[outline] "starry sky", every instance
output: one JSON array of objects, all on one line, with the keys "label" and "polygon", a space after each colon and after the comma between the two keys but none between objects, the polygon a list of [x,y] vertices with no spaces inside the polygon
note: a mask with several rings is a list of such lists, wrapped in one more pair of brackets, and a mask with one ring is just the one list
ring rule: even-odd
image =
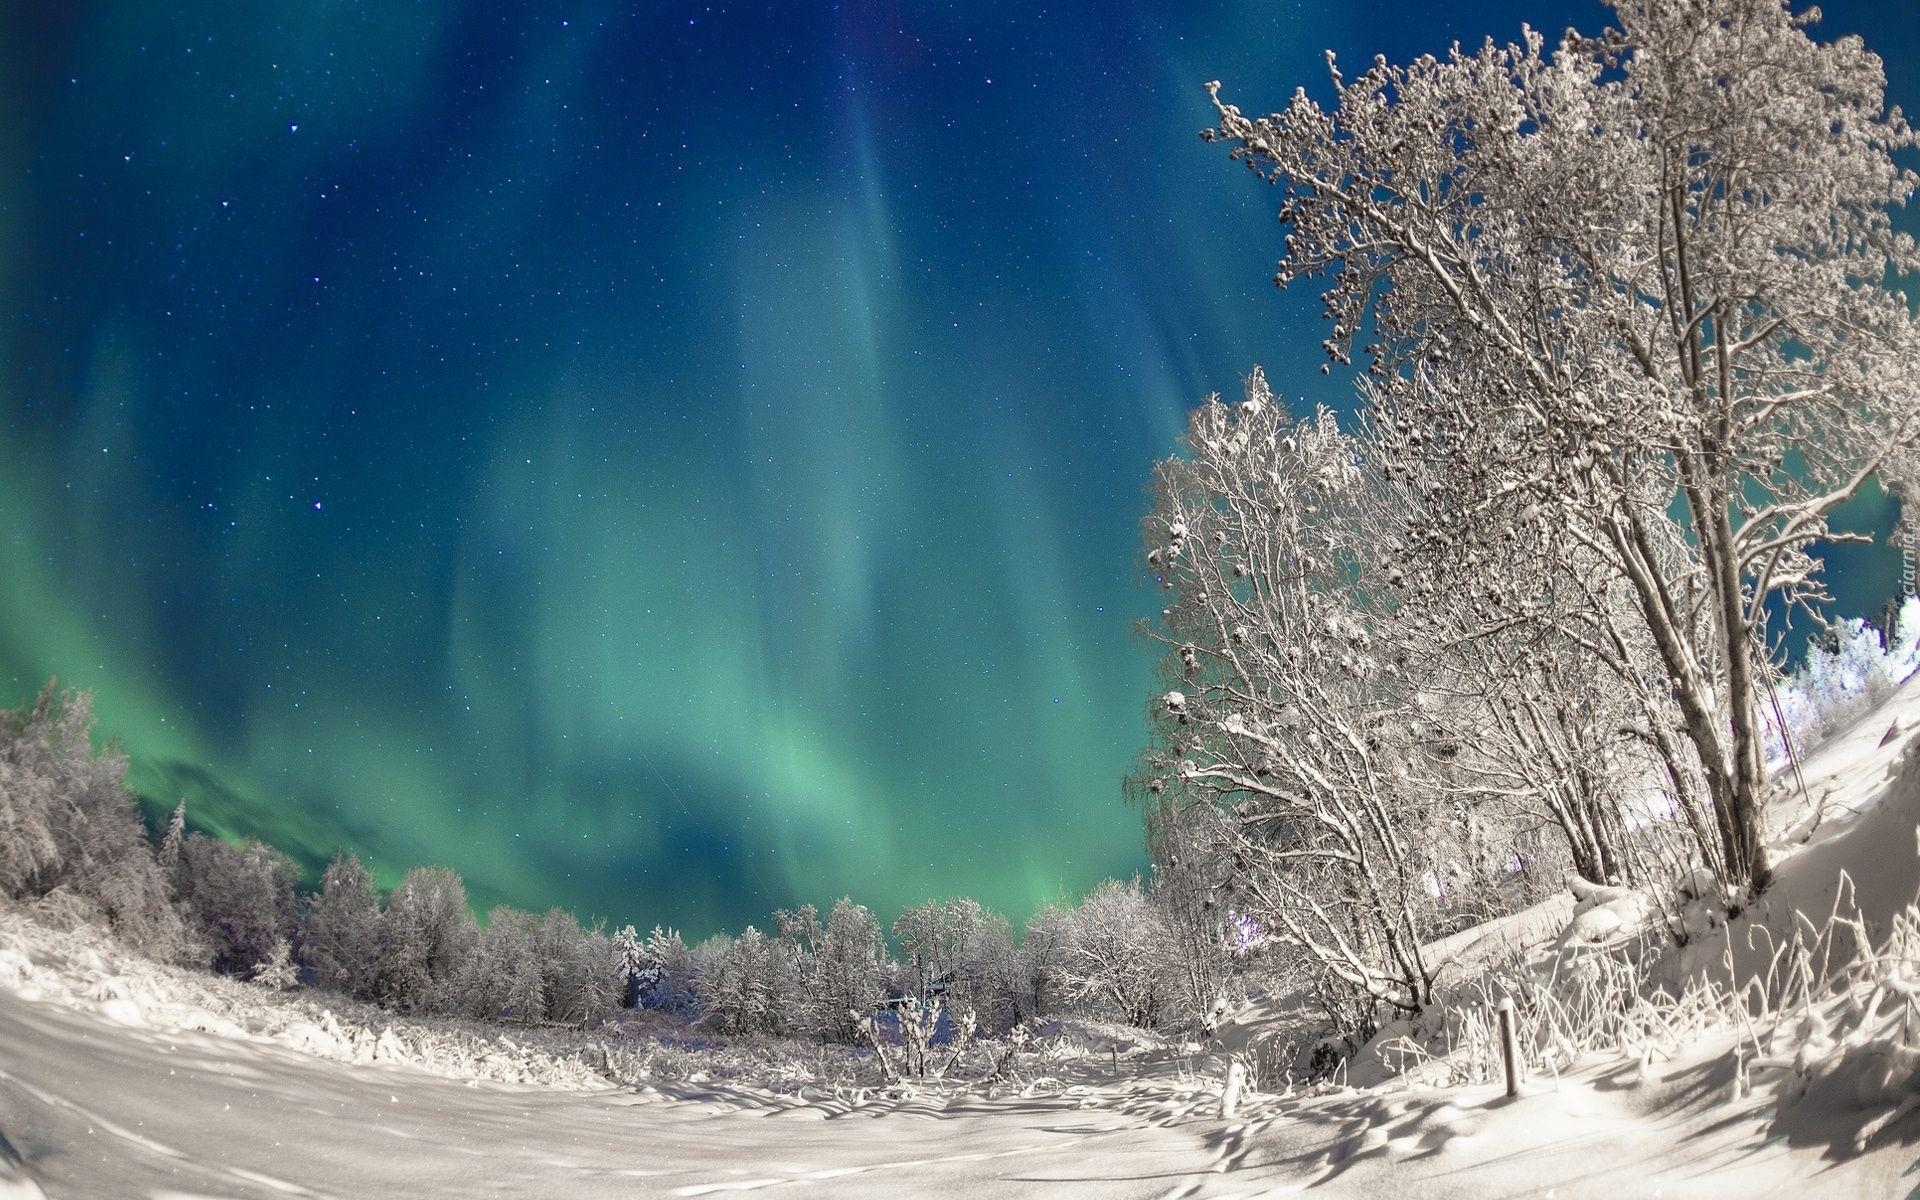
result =
[{"label": "starry sky", "polygon": [[[1269,284],[1280,243],[1271,194],[1194,135],[1211,121],[1201,82],[1220,77],[1243,108],[1278,108],[1297,84],[1324,87],[1321,51],[1402,58],[1487,34],[1603,23],[1594,3],[886,3],[799,4],[101,3],[0,0],[0,702],[19,703],[50,676],[90,689],[152,812],[185,798],[197,827],[269,839],[311,869],[342,846],[368,856],[385,884],[416,863],[457,867],[479,906],[508,902],[703,933],[850,892],[884,916],[927,897],[967,893],[1014,916],[1144,864],[1139,823],[1119,788],[1143,737],[1152,654],[1129,630],[1155,603],[1134,569],[1150,461],[1169,451],[1187,408],[1262,362],[1280,389],[1350,408],[1351,379],[1320,376],[1318,303]],[[1920,110],[1920,7],[1910,0],[1826,4],[1825,33],[1860,32],[1888,58],[1895,100]],[[1858,551],[1843,565],[1841,605],[1864,611],[1889,595],[1897,561]]]}]

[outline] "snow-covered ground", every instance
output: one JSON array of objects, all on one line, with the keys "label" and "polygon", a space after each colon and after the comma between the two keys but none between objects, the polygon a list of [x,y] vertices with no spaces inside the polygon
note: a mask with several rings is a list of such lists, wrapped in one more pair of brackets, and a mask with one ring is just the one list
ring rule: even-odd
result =
[{"label": "snow-covered ground", "polygon": [[50,1197],[459,1196],[704,1196],[783,1187],[814,1195],[1195,1197],[1297,1194],[1474,1196],[1525,1195],[1893,1195],[1905,1158],[1874,1154],[1832,1170],[1818,1152],[1771,1136],[1763,1097],[1729,1109],[1725,1060],[1708,1048],[1705,1065],[1669,1064],[1651,1081],[1631,1061],[1612,1064],[1510,1103],[1490,1088],[1336,1094],[1301,1103],[1256,1097],[1241,1121],[1218,1120],[1210,1090],[1133,1080],[1031,1098],[956,1098],[855,1107],[821,1098],[759,1099],[685,1084],[668,1091],[615,1089],[587,1092],[488,1082],[465,1084],[408,1067],[335,1062],[271,1042],[115,1023],[92,1012],[5,995],[0,998],[0,1126],[34,1182]]},{"label": "snow-covered ground", "polygon": [[[1047,1086],[876,1095],[797,1087],[780,1093],[694,1078],[626,1088],[543,1050],[506,1050],[461,1031],[382,1037],[240,984],[190,985],[83,949],[62,958],[17,923],[0,925],[0,1197],[409,1196],[699,1196],[763,1190],[830,1196],[1595,1196],[1906,1196],[1920,1189],[1913,1117],[1887,1125],[1858,1153],[1855,1140],[1914,1089],[1913,1062],[1845,1033],[1906,1019],[1893,1009],[1835,997],[1757,1031],[1704,1016],[1633,1051],[1587,1056],[1555,1078],[1535,1078],[1511,1101],[1498,1086],[1343,1088],[1285,1097],[1252,1094],[1231,1120],[1218,1116],[1219,1060],[1148,1047],[1065,1060]],[[1751,920],[1776,931],[1829,915],[1840,870],[1850,872],[1869,935],[1883,938],[1920,885],[1920,683],[1910,684],[1805,764],[1806,790],[1825,810],[1816,828],[1786,780],[1779,800],[1780,881]],[[1575,918],[1568,898],[1432,948],[1460,972],[1505,946],[1550,952]],[[1707,971],[1726,942],[1698,937],[1691,953]],[[1881,991],[1899,999],[1908,976],[1895,970]]]},{"label": "snow-covered ground", "polygon": [[696,1089],[579,1092],[492,1083],[467,1085],[405,1067],[331,1062],[285,1047],[212,1035],[115,1025],[75,1009],[0,998],[0,1128],[50,1197],[180,1196],[699,1196],[797,1184],[846,1196],[1054,1194],[1072,1184],[1096,1184],[1101,1195],[1150,1196],[1165,1193],[1167,1180],[1209,1166],[1208,1149],[1197,1128],[1168,1128],[1145,1116],[1079,1108],[1074,1096],[1030,1101],[957,1100],[854,1110],[827,1100],[752,1103]]}]

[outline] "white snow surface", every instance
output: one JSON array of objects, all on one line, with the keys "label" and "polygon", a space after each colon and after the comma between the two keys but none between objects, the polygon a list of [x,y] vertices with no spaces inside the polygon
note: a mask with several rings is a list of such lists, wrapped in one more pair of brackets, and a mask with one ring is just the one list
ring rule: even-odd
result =
[{"label": "white snow surface", "polygon": [[[1860,1153],[1853,1148],[1863,1121],[1893,1095],[1823,1088],[1817,1073],[1755,1068],[1745,1083],[1738,1032],[1708,1033],[1663,1053],[1594,1059],[1507,1100],[1498,1086],[1338,1088],[1291,1096],[1248,1095],[1232,1121],[1216,1115],[1223,1060],[1106,1032],[1074,1030],[1047,1086],[887,1095],[766,1090],[693,1078],[619,1087],[575,1061],[463,1039],[405,1036],[314,1016],[313,1005],[242,984],[185,992],[172,975],[31,929],[17,913],[0,918],[0,1197],[553,1196],[722,1196],[748,1192],[843,1197],[1594,1196],[1906,1196],[1916,1191],[1920,1115],[1892,1121]],[[1840,870],[1854,878],[1864,919],[1883,930],[1920,887],[1920,685],[1911,683],[1804,764],[1807,790],[1826,810],[1815,827],[1793,781],[1783,779],[1777,807],[1779,880],[1751,919],[1772,926],[1829,912]],[[1553,950],[1605,938],[1646,916],[1638,898],[1596,893],[1562,898],[1428,948],[1456,971],[1515,943]],[[1804,1066],[1819,1030],[1785,1046]],[[1246,1013],[1227,1040],[1253,1031],[1259,1014]]]}]

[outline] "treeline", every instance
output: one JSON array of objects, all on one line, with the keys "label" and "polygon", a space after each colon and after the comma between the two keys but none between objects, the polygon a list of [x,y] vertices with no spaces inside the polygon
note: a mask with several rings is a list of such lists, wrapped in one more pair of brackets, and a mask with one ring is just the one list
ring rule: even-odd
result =
[{"label": "treeline", "polygon": [[385,896],[357,856],[336,855],[314,890],[302,890],[294,862],[259,839],[233,843],[187,829],[183,804],[154,843],[125,784],[127,760],[113,749],[93,749],[90,697],[48,685],[30,705],[0,714],[0,890],[71,921],[103,922],[133,948],[157,959],[202,967],[276,988],[312,986],[400,1012],[519,1023],[598,1024],[626,1008],[663,1009],[723,1034],[799,1037],[846,1043],[872,1036],[866,1018],[895,1008],[924,1013],[934,1005],[990,1035],[1037,1016],[1072,1012],[1154,1027],[1191,1023],[1209,1011],[1224,952],[1203,910],[1184,938],[1176,936],[1175,897],[1165,886],[1108,880],[1074,906],[1048,906],[1027,921],[1017,939],[1010,921],[967,898],[928,902],[903,912],[887,932],[871,910],[844,897],[822,915],[811,905],[775,912],[768,929],[715,935],[690,946],[673,930],[585,926],[562,908],[539,915],[502,906],[477,922],[459,874],[445,867],[416,867]]}]

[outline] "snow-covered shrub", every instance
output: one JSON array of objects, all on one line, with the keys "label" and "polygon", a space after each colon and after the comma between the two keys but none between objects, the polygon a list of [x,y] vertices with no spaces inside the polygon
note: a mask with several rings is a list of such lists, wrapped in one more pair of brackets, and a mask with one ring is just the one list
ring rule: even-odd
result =
[{"label": "snow-covered shrub", "polygon": [[[888,1081],[944,1078],[965,1060],[974,1043],[979,1024],[970,1009],[949,1014],[941,1000],[909,996],[885,1015],[870,1012],[859,1024]],[[996,1075],[1005,1063],[994,1066]]]},{"label": "snow-covered shrub", "polygon": [[1920,1105],[1920,904],[1919,896],[1895,913],[1884,930],[1863,916],[1848,875],[1840,875],[1828,916],[1815,920],[1789,906],[1784,926],[1751,921],[1729,926],[1723,907],[1708,902],[1719,886],[1701,878],[1684,880],[1671,907],[1712,923],[1694,928],[1687,947],[1673,948],[1662,924],[1615,919],[1598,939],[1578,935],[1583,917],[1646,910],[1646,896],[1621,889],[1587,888],[1557,952],[1540,963],[1518,946],[1451,985],[1441,1004],[1421,1022],[1408,1024],[1371,1049],[1378,1062],[1417,1086],[1458,1086],[1498,1081],[1504,1067],[1494,1012],[1510,1000],[1523,1075],[1549,1080],[1599,1056],[1636,1060],[1644,1077],[1661,1061],[1718,1040],[1734,1057],[1730,1098],[1738,1103],[1759,1088],[1774,1089],[1769,1118],[1778,1134],[1804,1118],[1817,1125],[1821,1142],[1833,1139],[1835,1117],[1856,1113],[1851,1139],[1855,1151]]},{"label": "snow-covered shrub", "polygon": [[1821,1121],[1834,1111],[1861,1110],[1871,1113],[1853,1131],[1853,1149],[1859,1151],[1884,1130],[1920,1106],[1920,896],[1897,913],[1879,941],[1857,914],[1848,915],[1838,907],[1824,929],[1802,928],[1776,954],[1764,988],[1754,990],[1773,1018],[1750,1059],[1743,1061],[1738,1083],[1746,1087],[1773,1082],[1778,1099],[1776,1119],[1784,1124],[1797,1118],[1796,1106],[1804,1105]]},{"label": "snow-covered shrub", "polygon": [[1774,768],[1786,763],[1789,740],[1794,753],[1804,755],[1876,705],[1920,667],[1920,598],[1907,597],[1897,610],[1891,647],[1883,644],[1881,631],[1865,620],[1849,619],[1836,625],[1826,638],[1815,638],[1798,670],[1782,679],[1775,689],[1779,713],[1770,705],[1765,710],[1768,760]]}]

